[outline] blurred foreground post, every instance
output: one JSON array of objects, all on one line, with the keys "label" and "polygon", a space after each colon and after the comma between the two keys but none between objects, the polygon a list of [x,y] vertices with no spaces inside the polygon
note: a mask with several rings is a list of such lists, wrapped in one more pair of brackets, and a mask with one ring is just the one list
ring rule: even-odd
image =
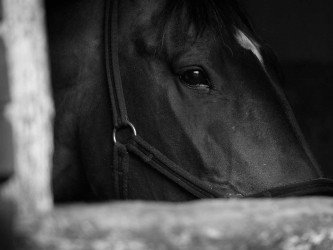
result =
[{"label": "blurred foreground post", "polygon": [[11,102],[6,105],[3,112],[5,117],[11,124],[13,133],[14,159],[14,175],[1,189],[1,194],[15,201],[17,205],[19,218],[31,218],[52,210],[52,202],[49,185],[52,148],[52,122],[53,108],[51,99],[49,74],[44,17],[43,0],[2,0],[3,14],[3,20],[0,27],[0,34],[6,50],[9,88]]},{"label": "blurred foreground post", "polygon": [[332,250],[333,242],[333,200],[325,198],[308,198],[306,199],[270,199],[212,200],[184,203],[161,203],[135,202],[106,204],[76,205],[57,208],[45,220],[39,220],[37,226],[26,228],[26,233],[29,237],[19,245],[19,250],[128,250]]}]

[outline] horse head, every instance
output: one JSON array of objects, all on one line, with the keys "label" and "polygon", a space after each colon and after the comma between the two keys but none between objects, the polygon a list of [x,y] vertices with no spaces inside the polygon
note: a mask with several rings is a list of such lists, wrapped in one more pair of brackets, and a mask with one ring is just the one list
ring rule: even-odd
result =
[{"label": "horse head", "polygon": [[[110,99],[106,75],[109,65],[105,63],[107,40],[104,19],[104,1],[87,1],[70,4],[79,10],[62,33],[67,38],[55,43],[54,47],[67,47],[65,56],[71,63],[56,60],[54,68],[66,76],[64,84],[57,75],[53,77],[60,86],[56,92],[57,113],[55,130],[56,142],[54,180],[54,191],[59,200],[65,200],[78,194],[87,193],[98,199],[110,199],[119,198],[114,190],[122,189],[128,199],[185,200],[197,198],[191,187],[198,186],[213,197],[244,197],[274,189],[281,189],[321,178],[321,174],[307,146],[280,85],[281,79],[276,59],[270,48],[259,39],[246,17],[235,1],[227,0],[194,1],[186,0],[122,0],[116,6],[117,18],[117,52],[117,61],[128,119],[146,144],[149,152],[140,158],[140,153],[133,154],[125,148],[127,169],[116,168],[114,161],[114,143],[112,139],[114,129],[112,111],[114,100]],[[160,155],[154,163],[147,164],[156,153]],[[112,15],[108,9],[106,15]]]}]

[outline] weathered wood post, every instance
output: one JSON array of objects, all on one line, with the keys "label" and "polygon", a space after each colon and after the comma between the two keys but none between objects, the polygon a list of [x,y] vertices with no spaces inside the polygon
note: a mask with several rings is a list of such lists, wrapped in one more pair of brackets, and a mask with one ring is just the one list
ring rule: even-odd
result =
[{"label": "weathered wood post", "polygon": [[[13,172],[13,157],[12,134],[12,130],[8,120],[4,114],[5,108],[10,101],[9,85],[8,78],[8,73],[6,57],[6,48],[3,40],[0,35],[0,139],[1,137],[0,144],[0,183],[2,183],[9,178]],[[2,3],[0,0],[0,28],[2,24],[3,16]]]},{"label": "weathered wood post", "polygon": [[[13,154],[12,131],[9,121],[5,118],[4,113],[5,108],[8,104],[10,100],[8,74],[6,56],[6,49],[2,38],[0,35],[0,191],[4,182],[12,175],[13,171]],[[0,249],[6,249],[10,250],[14,248],[13,231],[13,222],[14,216],[13,207],[13,203],[3,198],[0,192]],[[0,27],[2,24],[3,18],[2,3],[0,0]]]},{"label": "weathered wood post", "polygon": [[43,0],[2,0],[3,12],[3,19],[0,29],[0,35],[3,40],[6,51],[7,59],[9,89],[11,102],[6,104],[3,111],[4,115],[11,125],[13,133],[14,157],[14,175],[6,185],[1,188],[1,194],[16,201],[20,218],[30,218],[52,210],[52,201],[50,193],[49,180],[52,149],[52,121],[53,109],[50,92],[50,85],[44,17]]}]

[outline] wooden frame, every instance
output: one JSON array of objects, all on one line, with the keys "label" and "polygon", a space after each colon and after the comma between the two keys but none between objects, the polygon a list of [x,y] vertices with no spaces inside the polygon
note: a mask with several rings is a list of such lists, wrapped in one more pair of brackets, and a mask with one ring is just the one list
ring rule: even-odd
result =
[{"label": "wooden frame", "polygon": [[[75,205],[53,208],[49,183],[52,153],[52,122],[53,112],[49,74],[43,7],[42,0],[3,0],[4,19],[0,27],[0,35],[4,45],[2,51],[0,42],[0,54],[6,51],[6,63],[0,61],[1,70],[9,73],[7,78],[1,75],[0,110],[0,135],[5,134],[9,137],[1,142],[0,156],[4,155],[9,158],[1,162],[1,175],[10,177],[14,164],[15,174],[7,184],[1,186],[1,195],[6,197],[0,205],[0,234],[4,229],[8,235],[1,234],[0,249],[11,249],[15,240],[16,249],[117,249],[266,249],[330,249],[333,245],[333,200],[323,198],[272,200],[224,200],[204,201],[182,204],[136,202],[86,205]],[[13,225],[13,200],[18,211]],[[10,150],[12,138],[14,150]],[[12,128],[14,137],[9,135]]]}]

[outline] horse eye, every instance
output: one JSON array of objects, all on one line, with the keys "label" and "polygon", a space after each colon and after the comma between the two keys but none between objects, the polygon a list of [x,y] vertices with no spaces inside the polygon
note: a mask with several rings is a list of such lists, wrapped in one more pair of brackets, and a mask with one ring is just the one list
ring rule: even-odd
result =
[{"label": "horse eye", "polygon": [[188,87],[196,89],[210,88],[210,84],[211,85],[206,75],[202,70],[196,69],[193,69],[185,71],[179,75],[180,80],[186,84],[187,84]]}]

